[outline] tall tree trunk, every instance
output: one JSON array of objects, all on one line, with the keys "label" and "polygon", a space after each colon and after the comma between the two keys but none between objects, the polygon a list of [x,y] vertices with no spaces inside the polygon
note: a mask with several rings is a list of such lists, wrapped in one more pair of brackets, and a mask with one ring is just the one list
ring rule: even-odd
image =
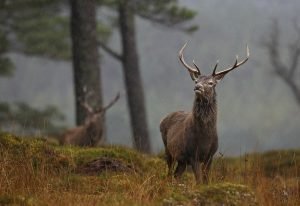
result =
[{"label": "tall tree trunk", "polygon": [[[101,78],[98,58],[99,58],[97,47],[96,17],[96,4],[95,0],[70,0],[71,8],[71,31],[72,41],[73,63],[73,70],[75,91],[76,113],[76,121],[77,125],[82,125],[87,117],[87,112],[82,105],[83,100],[92,107],[102,107],[102,101]],[[104,140],[104,132],[101,136],[93,137],[92,145],[97,145],[99,142]],[[99,124],[105,132],[105,125],[104,118],[99,120]]]},{"label": "tall tree trunk", "polygon": [[141,76],[139,68],[138,56],[137,51],[135,31],[135,27],[134,14],[129,5],[129,1],[125,0],[120,2],[119,7],[119,16],[120,30],[122,42],[123,52],[123,61],[124,79],[126,87],[127,95],[127,100],[130,113],[131,128],[133,133],[134,145],[140,151],[149,153],[151,151],[149,135],[147,121],[146,111],[144,97],[144,93]]}]

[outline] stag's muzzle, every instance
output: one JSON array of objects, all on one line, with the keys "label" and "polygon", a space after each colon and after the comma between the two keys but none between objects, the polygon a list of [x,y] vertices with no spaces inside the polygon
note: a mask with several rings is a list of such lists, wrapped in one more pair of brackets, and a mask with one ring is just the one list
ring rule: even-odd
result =
[{"label": "stag's muzzle", "polygon": [[204,88],[203,85],[197,84],[194,89],[195,92],[198,93],[202,94],[204,92]]}]

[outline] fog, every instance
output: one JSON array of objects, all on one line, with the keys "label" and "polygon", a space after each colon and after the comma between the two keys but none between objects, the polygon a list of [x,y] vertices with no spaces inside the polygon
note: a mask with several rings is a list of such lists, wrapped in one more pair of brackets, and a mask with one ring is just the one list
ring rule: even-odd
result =
[{"label": "fog", "polygon": [[[287,64],[289,60],[287,46],[295,39],[297,34],[293,28],[292,21],[297,18],[300,25],[300,18],[297,16],[300,10],[300,2],[296,0],[285,1],[275,0],[256,0],[252,1],[240,0],[187,0],[180,3],[196,10],[198,14],[193,22],[199,26],[199,30],[190,35],[176,30],[164,28],[158,25],[137,18],[138,48],[146,99],[148,119],[151,135],[151,141],[154,152],[159,152],[163,147],[159,131],[159,124],[161,119],[170,112],[181,110],[191,111],[193,102],[193,84],[188,73],[179,62],[177,56],[178,51],[184,43],[188,42],[185,56],[190,63],[194,58],[205,74],[211,73],[216,61],[220,60],[219,69],[225,68],[234,63],[236,53],[241,58],[246,57],[246,43],[250,49],[250,59],[245,65],[227,75],[217,86],[219,151],[226,155],[237,155],[247,152],[268,150],[280,148],[293,148],[300,147],[300,108],[290,90],[282,80],[275,75],[268,58],[268,54],[262,45],[262,41],[268,38],[273,19],[278,19],[280,31],[282,60]],[[0,85],[0,99],[10,102],[24,101],[38,108],[42,108],[49,104],[57,106],[67,118],[65,123],[70,127],[74,126],[74,98],[71,63],[64,61],[58,61],[42,58],[9,53],[16,67],[15,75],[11,78],[1,78]],[[101,69],[103,81],[103,88],[106,102],[113,98],[117,92],[121,91],[121,99],[106,113],[107,137],[108,144],[118,144],[131,146],[132,141],[121,64],[99,49],[101,56]],[[120,41],[116,30],[108,44],[117,51],[120,47]]]}]

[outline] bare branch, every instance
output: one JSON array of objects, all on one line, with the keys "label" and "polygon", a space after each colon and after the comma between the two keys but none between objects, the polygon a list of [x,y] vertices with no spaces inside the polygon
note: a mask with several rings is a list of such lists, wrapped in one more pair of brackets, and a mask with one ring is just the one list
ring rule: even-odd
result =
[{"label": "bare branch", "polygon": [[292,79],[294,76],[295,72],[297,69],[299,64],[300,52],[300,26],[296,23],[298,22],[294,21],[294,27],[298,35],[297,40],[293,43],[290,45],[289,50],[290,54],[290,58],[291,64],[289,68],[289,75]]},{"label": "bare branch", "polygon": [[273,66],[276,73],[281,73],[288,70],[287,69],[286,67],[282,62],[280,56],[279,49],[280,45],[279,40],[280,32],[278,26],[278,22],[275,18],[275,20],[273,20],[273,24],[271,28],[271,31],[269,35],[269,41],[265,41],[263,45],[265,46],[269,53],[269,58],[272,65]]},{"label": "bare branch", "polygon": [[280,59],[279,48],[280,48],[279,43],[279,38],[280,34],[279,33],[278,23],[275,19],[274,22],[271,33],[270,34],[270,40],[269,42],[265,42],[264,45],[268,51],[269,55],[270,61],[274,69],[275,73],[279,77],[283,80],[293,93],[295,98],[299,105],[300,105],[300,86],[296,83],[295,76],[295,71],[297,70],[299,62],[300,54],[300,28],[298,24],[294,23],[296,32],[297,30],[298,36],[298,37],[296,41],[289,47],[290,59],[290,66],[285,66]]},{"label": "bare branch", "polygon": [[295,18],[293,22],[294,27],[297,33],[300,34],[300,26],[297,19]]},{"label": "bare branch", "polygon": [[99,41],[98,44],[103,50],[111,56],[119,61],[123,62],[121,61],[123,61],[123,56],[120,54],[114,51],[105,44],[104,43]]}]

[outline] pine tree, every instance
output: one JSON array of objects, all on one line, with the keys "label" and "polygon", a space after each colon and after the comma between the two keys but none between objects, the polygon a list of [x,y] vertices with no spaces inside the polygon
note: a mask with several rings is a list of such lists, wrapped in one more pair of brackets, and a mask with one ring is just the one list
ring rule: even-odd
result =
[{"label": "pine tree", "polygon": [[[0,75],[11,75],[14,69],[14,65],[7,55],[8,52],[12,52],[49,58],[57,60],[71,60],[71,55],[70,19],[66,12],[69,7],[68,1],[50,0],[16,0],[12,1],[6,0],[1,0],[0,5]],[[95,78],[99,72],[96,68],[93,72],[88,74],[84,72],[82,79],[76,78],[79,81],[75,81],[75,88],[82,88],[82,84],[88,86],[91,81],[96,88],[100,85],[100,79]],[[100,22],[97,22],[97,30],[96,30],[98,38],[105,42],[110,35],[110,28]],[[25,106],[19,109],[18,110],[19,104],[9,106],[3,102],[2,113],[5,117],[6,115],[15,116],[10,114],[9,108],[12,107],[17,108],[13,111],[18,111],[18,114],[24,111]],[[81,112],[77,114],[78,124],[82,123],[85,114]],[[95,88],[95,96],[97,93],[97,98],[94,100],[95,102],[102,98],[100,90]],[[74,92],[78,95],[75,100],[82,99],[78,92]],[[77,100],[77,108],[81,108]],[[26,107],[30,112],[33,108]],[[4,112],[5,108],[7,109],[5,114]],[[38,110],[36,110],[36,114],[38,114]]]},{"label": "pine tree", "polygon": [[109,0],[105,2],[101,1],[110,8],[114,9],[118,12],[119,20],[119,29],[121,38],[121,42],[123,50],[121,55],[107,47],[105,44],[101,43],[102,48],[118,60],[122,62],[123,67],[124,79],[126,87],[128,107],[130,115],[132,134],[135,147],[141,151],[149,153],[151,150],[147,119],[146,109],[143,86],[140,71],[139,60],[137,48],[135,21],[135,15],[170,28],[182,30],[186,32],[193,32],[198,28],[192,25],[187,27],[186,23],[190,20],[193,19],[196,14],[195,12],[184,7],[178,6],[178,2],[175,0],[135,0],[137,1],[131,0]]}]

